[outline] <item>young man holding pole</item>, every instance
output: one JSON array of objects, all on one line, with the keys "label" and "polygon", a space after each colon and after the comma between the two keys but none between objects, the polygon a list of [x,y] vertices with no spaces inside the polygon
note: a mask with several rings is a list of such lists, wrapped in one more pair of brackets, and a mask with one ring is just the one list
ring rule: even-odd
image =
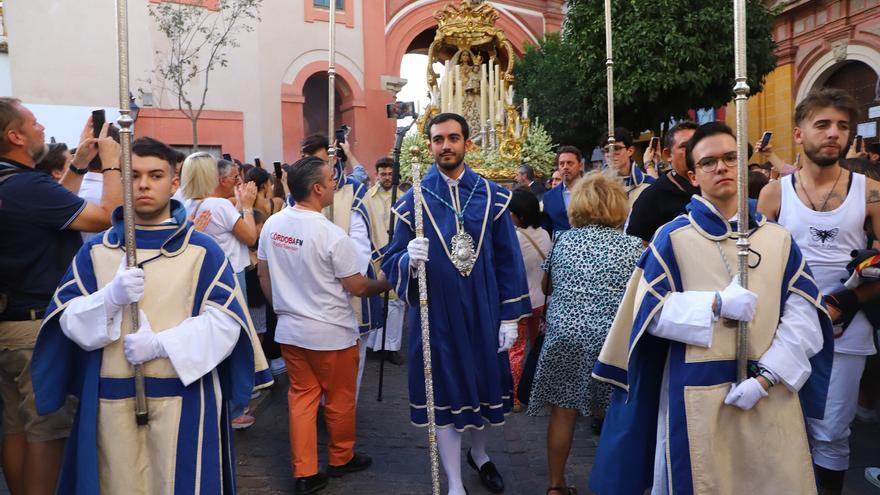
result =
[{"label": "young man holding pole", "polygon": [[[749,212],[750,243],[748,291],[739,284],[736,271],[737,149],[733,132],[721,122],[699,126],[687,147],[688,177],[702,192],[689,203],[687,213],[660,228],[637,266],[592,375],[616,386],[606,418],[590,484],[597,494],[642,494],[650,487],[653,493],[815,493],[815,483],[806,473],[812,464],[803,417],[822,417],[828,385],[831,353],[831,327],[818,290],[796,244],[785,229],[767,221],[754,210]],[[736,385],[737,322],[748,322],[749,378]]]},{"label": "young man holding pole", "polygon": [[[393,238],[383,259],[382,267],[396,291],[410,306],[409,388],[411,421],[418,426],[428,426],[427,403],[421,329],[426,322],[429,327],[437,438],[440,460],[447,476],[450,495],[464,495],[466,491],[462,483],[460,453],[462,432],[471,429],[471,447],[467,456],[469,465],[478,472],[483,485],[495,494],[504,490],[503,479],[487,454],[487,426],[501,426],[512,405],[512,380],[507,352],[517,337],[517,320],[531,314],[531,304],[524,270],[517,238],[507,207],[511,197],[510,192],[476,174],[463,161],[470,134],[466,120],[458,114],[442,113],[433,118],[426,128],[436,165],[422,178],[425,237],[415,237],[414,192],[408,191],[392,210],[397,222]],[[421,321],[414,265],[424,260],[427,279],[428,322]]]},{"label": "young man holding pole", "polygon": [[[80,250],[55,293],[39,333],[31,366],[37,411],[43,415],[60,408],[69,394],[79,397],[79,409],[66,452],[58,493],[129,493],[135,488],[143,493],[202,492],[209,493],[234,492],[235,481],[227,403],[247,404],[255,381],[255,362],[261,364],[257,384],[266,386],[272,380],[255,340],[243,297],[224,253],[212,239],[194,230],[181,204],[170,199],[179,185],[175,170],[177,153],[168,146],[150,138],[140,138],[132,144],[132,175],[138,268],[125,268],[123,208],[114,211],[112,228],[90,239]],[[140,426],[135,422],[135,382],[133,365],[143,365],[149,424]],[[131,328],[131,303],[140,305],[140,329]]]}]

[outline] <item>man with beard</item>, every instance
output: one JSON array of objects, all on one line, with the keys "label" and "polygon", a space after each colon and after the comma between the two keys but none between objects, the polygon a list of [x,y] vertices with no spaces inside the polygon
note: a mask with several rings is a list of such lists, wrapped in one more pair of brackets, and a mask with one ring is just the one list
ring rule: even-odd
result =
[{"label": "man with beard", "polygon": [[[152,138],[140,138],[132,144],[132,183],[138,268],[126,267],[123,208],[113,211],[113,227],[89,240],[77,254],[52,299],[37,340],[32,361],[33,386],[37,411],[44,415],[59,408],[70,393],[80,399],[57,493],[81,494],[94,493],[232,493],[236,489],[227,402],[242,406],[249,400],[255,381],[255,362],[260,366],[259,380],[264,387],[272,382],[261,353],[255,354],[256,338],[248,319],[246,305],[225,253],[209,236],[195,231],[181,203],[170,199],[180,183],[175,171],[177,152]],[[133,365],[143,365],[149,424],[139,427],[135,420],[135,389]],[[139,303],[139,328],[132,327],[129,304]]]},{"label": "man with beard", "polygon": [[557,236],[571,228],[568,220],[567,209],[570,200],[571,190],[583,174],[582,154],[579,149],[573,146],[562,146],[557,150],[556,163],[562,178],[562,183],[546,192],[543,197],[544,222],[543,227],[550,233],[551,238],[555,240]]},{"label": "man with beard", "polygon": [[[26,486],[31,493],[54,493],[65,442],[73,419],[71,408],[67,407],[52,415],[37,416],[31,382],[30,363],[41,320],[58,283],[82,243],[80,233],[102,230],[110,225],[110,212],[122,202],[118,143],[107,137],[107,124],[97,139],[89,137],[82,142],[70,167],[78,173],[67,173],[61,184],[33,167],[47,152],[44,136],[44,128],[30,111],[15,98],[0,98],[0,241],[0,334],[0,394],[4,403],[2,460],[4,475],[12,493],[23,493]],[[97,155],[101,157],[104,173],[116,180],[107,180],[100,205],[88,203],[69,191],[74,185],[77,189],[89,162]]]},{"label": "man with beard", "polygon": [[810,93],[796,108],[794,138],[804,149],[803,166],[800,171],[768,184],[760,194],[758,208],[764,215],[789,229],[813,272],[835,324],[834,359],[828,398],[823,420],[809,419],[808,424],[817,479],[822,494],[841,494],[845,471],[849,466],[849,425],[855,414],[860,379],[867,356],[876,353],[869,322],[859,306],[877,292],[877,285],[864,285],[852,291],[844,288],[842,282],[849,276],[846,268],[853,250],[866,248],[865,220],[869,219],[876,232],[880,227],[880,183],[844,169],[840,164],[852,137],[851,129],[858,121],[857,104],[851,96],[841,89],[824,88]]},{"label": "man with beard", "polygon": [[468,122],[458,114],[442,113],[432,119],[426,129],[435,163],[422,179],[425,237],[414,237],[414,194],[409,190],[393,209],[396,221],[394,236],[382,261],[382,269],[398,294],[409,304],[409,389],[411,422],[419,426],[427,426],[427,419],[418,289],[414,279],[416,261],[424,261],[428,286],[429,321],[433,371],[433,384],[439,453],[448,481],[450,495],[463,495],[467,492],[462,483],[460,466],[461,432],[471,428],[471,446],[467,456],[468,464],[479,473],[482,484],[494,494],[504,490],[503,479],[486,452],[488,436],[485,426],[501,426],[512,405],[512,380],[507,352],[516,339],[518,320],[531,314],[529,292],[518,241],[508,208],[511,192],[479,176],[463,162],[469,140]]},{"label": "man with beard", "polygon": [[[364,200],[368,208],[373,249],[374,269],[378,273],[380,253],[389,242],[389,230],[391,219],[392,197],[392,187],[394,163],[390,157],[382,157],[375,163],[377,183],[367,191]],[[375,351],[385,350],[384,358],[396,365],[402,365],[404,361],[399,352],[402,344],[402,331],[405,308],[405,304],[392,290],[389,294],[387,319],[383,328],[369,334],[368,345]]]}]

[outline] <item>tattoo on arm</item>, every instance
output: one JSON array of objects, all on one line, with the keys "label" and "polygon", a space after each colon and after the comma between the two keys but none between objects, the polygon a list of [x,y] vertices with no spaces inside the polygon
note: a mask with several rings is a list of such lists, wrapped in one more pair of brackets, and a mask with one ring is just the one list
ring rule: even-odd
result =
[{"label": "tattoo on arm", "polygon": [[867,204],[880,203],[880,190],[876,189],[870,189],[867,194],[866,200]]}]

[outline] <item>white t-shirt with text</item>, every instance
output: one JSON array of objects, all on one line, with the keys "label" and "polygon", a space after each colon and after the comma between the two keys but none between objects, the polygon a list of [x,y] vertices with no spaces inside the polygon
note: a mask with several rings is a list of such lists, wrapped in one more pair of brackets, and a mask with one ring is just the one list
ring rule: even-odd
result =
[{"label": "white t-shirt with text", "polygon": [[272,288],[273,307],[278,316],[275,340],[279,343],[315,350],[340,350],[356,345],[359,336],[356,318],[347,293],[339,279],[360,273],[359,258],[354,242],[342,229],[331,222],[323,214],[294,206],[283,210],[267,219],[261,233],[257,256],[259,260],[268,262]]}]

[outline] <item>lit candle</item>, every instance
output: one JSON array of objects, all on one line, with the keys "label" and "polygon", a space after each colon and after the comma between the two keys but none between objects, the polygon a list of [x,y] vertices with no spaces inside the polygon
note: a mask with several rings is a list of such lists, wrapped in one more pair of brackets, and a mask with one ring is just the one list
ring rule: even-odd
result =
[{"label": "lit candle", "polygon": [[489,111],[488,117],[490,130],[494,129],[496,112],[495,107],[494,88],[496,82],[494,78],[494,67],[492,59],[490,58],[488,70],[489,84],[488,93],[485,97],[488,99]]},{"label": "lit candle", "polygon": [[444,74],[443,78],[444,86],[444,91],[442,95],[442,100],[443,112],[447,112],[451,111],[452,97],[451,99],[452,87],[452,78],[451,63],[447,60],[444,66]]},{"label": "lit candle", "polygon": [[480,120],[479,125],[481,129],[486,125],[486,121],[488,109],[487,79],[487,71],[485,65],[481,65],[480,97]]},{"label": "lit candle", "polygon": [[503,93],[504,87],[504,81],[501,77],[500,67],[497,63],[494,68],[495,70],[495,74],[496,86],[494,89],[493,97],[498,100],[500,100]]},{"label": "lit candle", "polygon": [[463,83],[461,75],[461,66],[456,64],[455,69],[455,113],[461,115],[463,112]]}]

